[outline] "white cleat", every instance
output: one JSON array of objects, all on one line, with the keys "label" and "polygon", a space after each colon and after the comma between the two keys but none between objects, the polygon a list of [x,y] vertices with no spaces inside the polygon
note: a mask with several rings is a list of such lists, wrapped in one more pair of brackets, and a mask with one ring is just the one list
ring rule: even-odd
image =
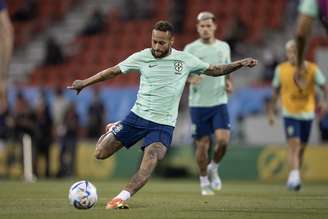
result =
[{"label": "white cleat", "polygon": [[211,185],[212,189],[216,191],[220,191],[222,188],[222,184],[220,178],[219,178],[215,180],[212,180]]},{"label": "white cleat", "polygon": [[210,185],[206,185],[208,186],[201,186],[201,195],[206,196],[210,196],[215,195],[214,191],[212,190]]},{"label": "white cleat", "polygon": [[288,190],[293,191],[299,191],[301,188],[301,180],[298,172],[296,171],[291,171],[288,178],[287,183],[286,185]]},{"label": "white cleat", "polygon": [[287,184],[287,188],[289,191],[293,191],[297,192],[300,191],[301,187],[301,186],[300,182],[299,184]]},{"label": "white cleat", "polygon": [[301,188],[301,182],[298,180],[296,180],[292,181],[294,180],[289,180],[287,183],[287,189],[290,191],[296,191],[296,192],[300,190]]},{"label": "white cleat", "polygon": [[209,167],[208,165],[207,170],[211,183],[211,188],[216,191],[220,191],[222,188],[222,183],[217,171],[217,169],[213,169],[209,168]]}]

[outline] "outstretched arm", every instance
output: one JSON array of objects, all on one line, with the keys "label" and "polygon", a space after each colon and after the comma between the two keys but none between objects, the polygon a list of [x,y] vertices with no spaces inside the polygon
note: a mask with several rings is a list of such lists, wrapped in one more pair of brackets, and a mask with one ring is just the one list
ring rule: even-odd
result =
[{"label": "outstretched arm", "polygon": [[305,49],[307,41],[307,39],[311,32],[312,26],[312,24],[314,20],[314,18],[310,16],[302,14],[299,14],[297,24],[296,36],[297,52],[297,61],[296,59],[297,67],[300,68],[301,68],[303,64],[304,60]]},{"label": "outstretched arm", "polygon": [[215,77],[229,74],[243,67],[252,67],[256,66],[257,62],[257,60],[252,58],[247,58],[233,62],[229,64],[219,65],[210,65],[208,69],[204,72],[206,75],[213,76]]},{"label": "outstretched arm", "polygon": [[84,88],[90,85],[106,80],[111,79],[122,73],[119,67],[118,66],[114,66],[104,70],[86,79],[82,80],[76,80],[71,84],[73,85],[66,87],[69,89],[76,90],[78,95],[83,88]]}]

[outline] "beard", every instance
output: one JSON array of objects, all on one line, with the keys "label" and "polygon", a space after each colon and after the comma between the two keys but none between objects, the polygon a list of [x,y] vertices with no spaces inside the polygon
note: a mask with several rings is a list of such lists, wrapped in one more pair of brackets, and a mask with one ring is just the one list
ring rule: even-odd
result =
[{"label": "beard", "polygon": [[170,53],[171,49],[168,49],[159,55],[156,55],[156,53],[154,49],[151,49],[151,51],[152,55],[156,58],[162,58],[166,56]]}]

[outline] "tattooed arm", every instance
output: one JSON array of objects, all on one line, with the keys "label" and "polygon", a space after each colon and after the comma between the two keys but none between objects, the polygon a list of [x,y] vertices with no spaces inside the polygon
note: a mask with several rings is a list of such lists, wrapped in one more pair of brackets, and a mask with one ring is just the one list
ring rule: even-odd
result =
[{"label": "tattooed arm", "polygon": [[256,66],[257,62],[257,60],[252,58],[247,58],[233,62],[229,64],[219,65],[210,65],[208,69],[204,72],[204,74],[215,77],[229,74],[243,67],[251,67],[249,68]]},{"label": "tattooed arm", "polygon": [[82,80],[76,80],[71,84],[73,85],[66,87],[69,89],[76,90],[77,92],[77,94],[84,88],[95,83],[97,83],[106,80],[111,79],[122,73],[119,67],[118,66],[114,66],[106,69],[86,79]]}]

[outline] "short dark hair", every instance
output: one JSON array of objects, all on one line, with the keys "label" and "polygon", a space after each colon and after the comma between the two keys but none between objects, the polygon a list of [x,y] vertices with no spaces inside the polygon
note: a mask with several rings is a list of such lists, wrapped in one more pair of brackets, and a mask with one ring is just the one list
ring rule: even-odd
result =
[{"label": "short dark hair", "polygon": [[169,22],[167,21],[161,20],[157,22],[156,22],[154,26],[153,27],[154,31],[155,30],[166,32],[170,32],[171,36],[173,33],[174,29],[173,25]]}]

